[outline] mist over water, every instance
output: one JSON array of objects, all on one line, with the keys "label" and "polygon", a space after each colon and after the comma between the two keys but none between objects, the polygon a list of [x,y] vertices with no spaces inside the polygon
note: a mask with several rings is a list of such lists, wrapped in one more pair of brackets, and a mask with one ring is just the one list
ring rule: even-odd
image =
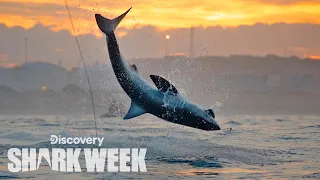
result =
[{"label": "mist over water", "polygon": [[[129,63],[135,63],[140,74],[152,84],[149,75],[153,74],[162,76],[174,85],[183,96],[207,108],[214,108],[216,112],[216,120],[223,130],[210,132],[182,126],[165,121],[148,114],[126,121],[122,120],[130,105],[130,99],[125,95],[114,76],[113,71],[109,65],[99,64],[89,66],[89,74],[92,84],[97,116],[110,111],[110,118],[97,119],[98,136],[106,138],[102,147],[148,148],[146,161],[148,173],[110,173],[94,174],[85,172],[68,174],[52,171],[46,165],[36,171],[27,173],[8,173],[6,151],[12,147],[53,147],[49,142],[51,134],[75,137],[94,137],[95,133],[91,102],[83,69],[68,70],[48,64],[31,64],[13,69],[0,69],[2,74],[0,100],[1,121],[0,134],[0,177],[6,179],[42,178],[47,179],[97,179],[114,178],[125,179],[133,176],[144,179],[162,179],[166,178],[203,179],[211,178],[226,179],[262,179],[266,178],[281,179],[319,178],[319,162],[318,154],[320,150],[319,111],[318,103],[319,97],[319,62],[282,59],[273,60],[278,64],[270,64],[270,59],[244,59],[240,57],[219,58],[215,57],[200,57],[193,60],[183,57],[167,57],[162,59],[150,60],[130,60]],[[14,78],[23,77],[23,81]],[[41,86],[47,86],[44,91]]]}]

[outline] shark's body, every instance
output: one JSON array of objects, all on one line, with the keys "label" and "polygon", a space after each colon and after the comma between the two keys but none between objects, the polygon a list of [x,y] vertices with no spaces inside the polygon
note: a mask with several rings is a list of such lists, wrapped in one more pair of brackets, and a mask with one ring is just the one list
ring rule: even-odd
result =
[{"label": "shark's body", "polygon": [[174,86],[160,76],[151,75],[151,77],[157,88],[156,88],[143,79],[138,73],[135,65],[129,65],[126,61],[121,58],[120,52],[114,32],[115,28],[129,11],[131,8],[129,10],[120,16],[112,20],[107,19],[98,14],[95,15],[97,23],[101,31],[105,33],[109,54],[109,55],[114,72],[122,88],[131,99],[131,106],[127,114],[123,119],[128,119],[136,117],[145,113],[149,113],[168,121],[179,124],[204,130],[220,130],[219,126],[214,119],[214,114],[211,109],[205,110],[204,108],[189,101],[179,94]]}]

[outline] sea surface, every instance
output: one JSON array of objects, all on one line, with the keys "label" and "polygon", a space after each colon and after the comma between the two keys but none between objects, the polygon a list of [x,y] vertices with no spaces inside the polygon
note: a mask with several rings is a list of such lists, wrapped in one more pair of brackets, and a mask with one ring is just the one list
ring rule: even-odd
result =
[{"label": "sea surface", "polygon": [[111,148],[147,148],[146,159],[147,172],[133,173],[87,173],[84,167],[82,173],[69,173],[52,171],[49,166],[41,166],[37,171],[13,173],[8,171],[7,167],[8,159],[6,154],[9,148],[16,147],[20,148],[24,147],[33,148],[50,147],[50,135],[59,135],[71,137],[95,137],[94,121],[92,116],[47,116],[43,115],[25,116],[0,116],[0,179],[98,179],[201,179],[257,179],[320,179],[320,116],[303,115],[299,116],[286,115],[266,116],[258,115],[218,116],[217,120],[223,130],[208,132],[170,123],[147,114],[127,121],[117,118],[98,119],[97,125],[98,129],[98,136],[105,138],[102,147]]}]

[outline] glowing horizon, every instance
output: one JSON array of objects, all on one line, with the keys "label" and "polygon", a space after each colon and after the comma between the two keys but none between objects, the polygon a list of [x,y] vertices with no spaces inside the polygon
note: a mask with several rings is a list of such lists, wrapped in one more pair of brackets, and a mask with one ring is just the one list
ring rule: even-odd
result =
[{"label": "glowing horizon", "polygon": [[[147,2],[140,0],[135,0],[126,3],[116,2],[108,2],[104,0],[97,0],[93,2],[85,2],[80,3],[75,0],[68,0],[68,2],[78,34],[92,34],[99,36],[100,32],[95,23],[94,16],[95,13],[101,13],[104,17],[113,18],[119,15],[129,8],[134,7],[121,24],[121,27],[129,29],[149,25],[154,26],[161,30],[180,28],[188,28],[192,26],[201,27],[219,26],[226,27],[236,27],[242,25],[252,25],[258,23],[268,24],[281,23],[279,22],[290,24],[295,23],[320,24],[320,7],[320,2],[315,2],[311,0],[306,2],[297,0],[288,2],[282,1],[275,1],[269,2],[261,0],[252,0],[246,1],[240,0],[236,0],[232,2],[223,2],[215,0],[205,0],[201,3],[193,0],[185,2],[180,0],[173,2],[165,0],[160,2],[152,0]],[[66,30],[71,31],[71,28],[64,2],[64,0],[51,1],[39,0],[0,0],[1,7],[0,22],[9,27],[20,26],[26,29],[30,28],[38,23],[51,27],[53,31]]]}]

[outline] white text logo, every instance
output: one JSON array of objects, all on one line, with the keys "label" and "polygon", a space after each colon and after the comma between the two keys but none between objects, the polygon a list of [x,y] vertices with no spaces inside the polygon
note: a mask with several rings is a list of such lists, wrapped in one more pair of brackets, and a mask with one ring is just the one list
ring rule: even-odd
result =
[{"label": "white text logo", "polygon": [[42,148],[38,149],[34,148],[24,148],[20,149],[16,148],[9,149],[7,154],[8,158],[11,162],[8,163],[8,170],[12,172],[20,172],[33,171],[38,169],[42,161],[46,161],[53,171],[72,172],[83,172],[79,162],[79,157],[83,154],[85,162],[83,165],[86,169],[86,172],[147,172],[146,166],[145,162],[146,148],[84,148],[65,148],[67,149],[59,148],[54,148],[50,149],[46,148]]}]

